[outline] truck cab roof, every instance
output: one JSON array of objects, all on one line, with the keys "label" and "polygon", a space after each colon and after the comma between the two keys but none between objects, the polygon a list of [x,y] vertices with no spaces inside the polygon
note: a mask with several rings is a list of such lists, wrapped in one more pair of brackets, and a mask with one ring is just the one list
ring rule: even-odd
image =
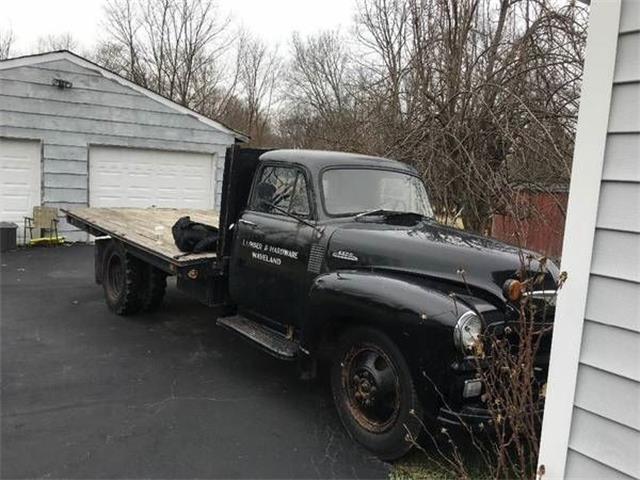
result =
[{"label": "truck cab roof", "polygon": [[354,153],[350,153],[322,150],[286,149],[270,150],[260,156],[260,161],[279,161],[299,164],[303,165],[313,172],[318,172],[327,167],[346,166],[382,168],[398,170],[413,174],[417,173],[414,168],[402,162],[386,158]]}]

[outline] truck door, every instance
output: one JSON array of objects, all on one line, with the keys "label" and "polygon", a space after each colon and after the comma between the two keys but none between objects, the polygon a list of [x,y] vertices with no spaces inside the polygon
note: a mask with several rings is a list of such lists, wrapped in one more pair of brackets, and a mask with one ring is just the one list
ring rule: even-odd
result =
[{"label": "truck door", "polygon": [[247,310],[265,320],[286,325],[297,325],[306,295],[307,273],[306,267],[310,245],[316,232],[312,227],[286,215],[282,210],[308,221],[313,218],[310,197],[308,176],[301,167],[285,164],[264,164],[259,171],[247,209],[243,212],[238,221],[230,269],[230,292],[233,299],[242,309]]}]

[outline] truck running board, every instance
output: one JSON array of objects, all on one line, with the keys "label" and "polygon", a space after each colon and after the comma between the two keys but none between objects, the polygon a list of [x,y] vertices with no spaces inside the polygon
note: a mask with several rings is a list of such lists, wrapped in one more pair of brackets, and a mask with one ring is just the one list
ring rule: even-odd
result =
[{"label": "truck running board", "polygon": [[255,343],[269,353],[278,358],[286,360],[294,360],[298,354],[299,344],[294,340],[288,339],[283,335],[261,324],[240,315],[231,316],[218,318],[216,322],[219,325],[236,332]]}]

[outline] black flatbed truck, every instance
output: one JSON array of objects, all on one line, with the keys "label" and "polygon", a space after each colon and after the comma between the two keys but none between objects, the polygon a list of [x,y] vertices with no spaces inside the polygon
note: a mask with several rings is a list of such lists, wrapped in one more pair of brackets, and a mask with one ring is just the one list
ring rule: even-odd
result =
[{"label": "black flatbed truck", "polygon": [[[298,361],[307,375],[312,377],[318,359],[330,360],[332,389],[338,415],[351,436],[381,458],[394,459],[406,453],[429,418],[447,425],[479,425],[490,418],[481,396],[483,391],[472,361],[475,342],[484,332],[518,321],[518,299],[510,299],[507,287],[522,274],[521,250],[504,243],[441,225],[434,218],[424,184],[413,168],[395,160],[347,153],[303,150],[260,150],[231,147],[226,154],[220,213],[150,209],[156,223],[128,209],[83,209],[66,211],[68,222],[96,236],[96,282],[103,285],[107,305],[117,314],[127,315],[160,308],[168,275],[176,275],[178,288],[212,308],[218,324],[238,333],[278,358]],[[167,228],[181,213],[217,217],[220,236],[216,252],[197,255],[180,253],[171,243]],[[552,308],[559,273],[552,264],[539,291],[530,292],[532,299]],[[539,373],[542,382],[547,375],[544,361]],[[534,260],[529,268],[539,269]]]}]

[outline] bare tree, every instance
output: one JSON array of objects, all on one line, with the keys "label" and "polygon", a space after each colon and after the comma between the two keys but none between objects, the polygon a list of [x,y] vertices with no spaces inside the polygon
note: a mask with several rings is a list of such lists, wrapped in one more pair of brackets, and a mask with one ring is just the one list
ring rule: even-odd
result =
[{"label": "bare tree", "polygon": [[[216,109],[204,104],[213,99],[208,96],[212,89],[225,89],[222,81],[226,73],[223,59],[233,39],[228,30],[229,20],[219,14],[217,6],[212,0],[171,1],[167,0],[108,0],[106,10],[106,27],[109,37],[98,49],[96,56],[97,61],[140,84],[187,106],[198,106],[202,109]],[[225,94],[216,96],[224,98]]]},{"label": "bare tree", "polygon": [[12,49],[15,38],[14,34],[12,30],[8,30],[4,31],[0,31],[0,61],[11,57],[12,53]]},{"label": "bare tree", "polygon": [[410,70],[408,61],[412,52],[408,49],[410,38],[410,17],[409,4],[403,0],[380,0],[378,1],[360,2],[356,28],[356,35],[365,54],[360,64],[367,80],[367,88],[375,92],[375,96],[369,96],[369,108],[373,109],[377,123],[376,130],[382,134],[380,149],[385,149],[403,132],[410,117],[408,110],[410,104],[404,90]]},{"label": "bare tree", "polygon": [[[414,164],[427,180],[436,209],[443,218],[458,214],[468,229],[486,233],[494,213],[503,213],[520,187],[534,185],[537,190],[568,183],[582,64],[586,19],[585,7],[542,0],[360,0],[354,44],[349,51],[341,41],[341,58],[350,58],[350,78],[341,84],[341,97],[331,97],[331,76],[342,79],[341,68],[313,55],[322,46],[308,42],[307,46],[294,38],[290,77],[305,112],[304,128],[296,121],[296,109],[279,123],[305,139],[295,141],[300,145],[323,136],[321,145],[334,145],[394,157]],[[335,98],[340,98],[340,115],[335,115]]]},{"label": "bare tree", "polygon": [[[442,0],[409,0],[400,4],[377,0],[367,3],[360,24],[385,69],[372,78],[377,97],[391,98],[383,112],[392,110],[391,114],[379,116],[391,126],[398,125],[396,118],[402,119],[394,141],[387,141],[384,152],[413,162],[424,172],[436,201],[444,212],[460,210],[466,227],[486,233],[490,216],[500,207],[504,191],[523,179],[542,184],[549,177],[560,183],[568,180],[572,136],[577,112],[575,102],[565,100],[575,94],[581,73],[581,47],[584,42],[584,16],[580,22],[574,6],[554,10],[547,1],[526,2],[526,19],[521,8],[525,1],[498,0],[494,1],[464,0],[453,2]],[[411,29],[403,33],[397,26],[404,17],[408,19]],[[396,105],[405,106],[399,112]]]},{"label": "bare tree", "polygon": [[238,74],[239,84],[238,96],[244,103],[245,117],[243,123],[245,130],[253,139],[255,143],[265,143],[270,132],[272,110],[276,101],[276,97],[281,71],[281,61],[276,49],[267,47],[265,43],[244,31],[239,37],[239,70]]},{"label": "bare tree", "polygon": [[61,50],[76,50],[79,45],[77,41],[70,32],[59,34],[52,34],[39,37],[37,41],[37,45],[36,49],[38,53]]},{"label": "bare tree", "polygon": [[105,8],[106,15],[105,26],[110,39],[100,44],[96,53],[97,61],[110,69],[122,74],[140,85],[147,86],[146,73],[140,61],[142,46],[138,37],[141,21],[136,6],[132,0],[109,0]]},{"label": "bare tree", "polygon": [[284,110],[280,122],[280,127],[286,142],[294,146],[310,148],[327,148],[351,150],[364,148],[359,143],[360,136],[356,134],[358,121],[356,117],[359,110],[354,106],[358,103],[357,78],[350,52],[346,46],[347,39],[338,32],[326,32],[303,39],[298,34],[292,37],[292,57],[288,66],[287,86]]},{"label": "bare tree", "polygon": [[139,83],[185,105],[251,133],[258,142],[303,147],[353,150],[395,157],[413,164],[427,181],[435,208],[445,221],[460,215],[466,228],[487,233],[493,215],[507,212],[522,188],[549,189],[568,182],[577,109],[586,21],[585,7],[547,0],[359,0],[354,36],[329,31],[307,38],[293,36],[290,59],[285,70],[277,54],[257,39],[231,33],[228,19],[220,15],[213,0],[108,0],[106,28],[109,35],[96,54],[97,61]]}]

